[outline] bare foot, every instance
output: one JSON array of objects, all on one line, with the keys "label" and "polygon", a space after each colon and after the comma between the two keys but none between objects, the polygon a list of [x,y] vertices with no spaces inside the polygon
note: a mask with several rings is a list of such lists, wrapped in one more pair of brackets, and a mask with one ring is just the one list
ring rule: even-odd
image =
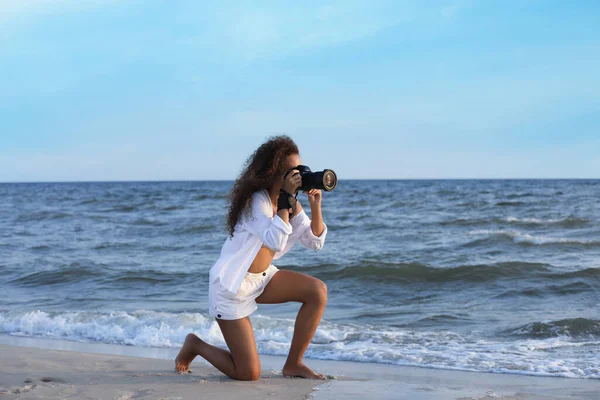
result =
[{"label": "bare foot", "polygon": [[180,373],[189,372],[191,373],[189,366],[193,360],[198,354],[196,350],[198,345],[201,340],[195,334],[189,333],[186,337],[184,344],[181,349],[175,360],[175,370]]},{"label": "bare foot", "polygon": [[325,380],[326,378],[324,375],[313,372],[312,370],[302,363],[298,365],[285,365],[282,372],[284,377],[300,377],[308,379],[316,379]]}]

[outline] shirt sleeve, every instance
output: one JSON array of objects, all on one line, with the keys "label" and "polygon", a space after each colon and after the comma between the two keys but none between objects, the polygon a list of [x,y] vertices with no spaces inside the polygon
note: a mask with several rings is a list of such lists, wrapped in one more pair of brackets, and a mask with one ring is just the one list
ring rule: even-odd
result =
[{"label": "shirt sleeve", "polygon": [[250,216],[246,219],[245,224],[247,230],[256,236],[268,247],[277,252],[283,250],[286,246],[289,235],[292,233],[292,226],[283,221],[278,215],[273,216],[273,208],[271,203],[261,191],[257,191],[252,195],[251,204]]},{"label": "shirt sleeve", "polygon": [[293,231],[299,235],[299,241],[306,247],[315,250],[320,250],[324,244],[327,231],[327,225],[323,222],[324,229],[320,236],[317,236],[313,234],[311,226],[311,220],[303,209],[300,213],[294,216],[290,221]]}]

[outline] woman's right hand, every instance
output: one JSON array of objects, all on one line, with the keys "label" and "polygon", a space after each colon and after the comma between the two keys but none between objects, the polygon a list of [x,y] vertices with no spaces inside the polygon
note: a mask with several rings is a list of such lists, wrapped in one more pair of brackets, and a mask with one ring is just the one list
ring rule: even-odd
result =
[{"label": "woman's right hand", "polygon": [[283,182],[282,189],[286,191],[287,193],[291,194],[295,194],[297,190],[301,185],[301,176],[298,170],[294,169],[289,173],[287,175]]}]

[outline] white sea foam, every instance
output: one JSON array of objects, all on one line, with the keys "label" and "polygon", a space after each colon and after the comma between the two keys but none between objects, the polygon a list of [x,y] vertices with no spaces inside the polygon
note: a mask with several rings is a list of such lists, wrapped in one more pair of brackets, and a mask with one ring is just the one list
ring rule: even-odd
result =
[{"label": "white sea foam", "polygon": [[[322,321],[305,355],[310,358],[327,359],[416,366],[434,368],[579,378],[591,378],[600,379],[600,354],[589,350],[600,346],[600,342],[587,342],[577,341],[569,337],[556,337],[545,339],[524,339],[513,341],[494,341],[476,333],[464,334],[448,331],[417,331],[352,324],[338,324]],[[31,336],[155,347],[180,347],[187,333],[194,332],[205,340],[218,346],[225,347],[225,343],[216,321],[199,313],[167,313],[141,310],[133,312],[96,313],[92,312],[64,312],[56,313],[40,311],[24,312],[0,312],[0,333],[15,335]],[[253,313],[252,320],[260,354],[287,355],[294,330],[294,319],[272,318]]]},{"label": "white sea foam", "polygon": [[467,232],[472,235],[501,236],[511,238],[516,243],[526,243],[542,245],[547,244],[569,244],[592,245],[600,245],[600,240],[592,239],[567,238],[561,237],[556,237],[541,235],[532,235],[530,234],[512,230],[490,230],[485,229],[481,230],[475,230]]},{"label": "white sea foam", "polygon": [[564,219],[548,219],[526,218],[520,218],[509,216],[505,218],[505,221],[510,222],[520,223],[533,224],[541,224],[539,225],[548,224],[552,224],[559,223],[565,221]]},{"label": "white sea foam", "polygon": [[578,217],[571,216],[562,218],[548,218],[544,219],[529,217],[520,218],[512,216],[504,217],[504,221],[515,224],[528,225],[558,225],[566,227],[578,226],[585,225],[591,222],[589,219]]}]

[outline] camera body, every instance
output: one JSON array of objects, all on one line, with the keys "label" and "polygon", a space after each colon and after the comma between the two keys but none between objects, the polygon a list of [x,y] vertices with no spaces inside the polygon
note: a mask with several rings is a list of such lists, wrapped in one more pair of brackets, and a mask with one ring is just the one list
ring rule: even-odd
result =
[{"label": "camera body", "polygon": [[299,190],[306,191],[313,189],[319,189],[327,191],[333,190],[337,185],[337,175],[333,170],[329,169],[313,172],[308,166],[302,165],[298,165],[298,166],[287,171],[284,176],[284,180],[289,172],[293,170],[298,170],[302,180],[302,184]]}]

